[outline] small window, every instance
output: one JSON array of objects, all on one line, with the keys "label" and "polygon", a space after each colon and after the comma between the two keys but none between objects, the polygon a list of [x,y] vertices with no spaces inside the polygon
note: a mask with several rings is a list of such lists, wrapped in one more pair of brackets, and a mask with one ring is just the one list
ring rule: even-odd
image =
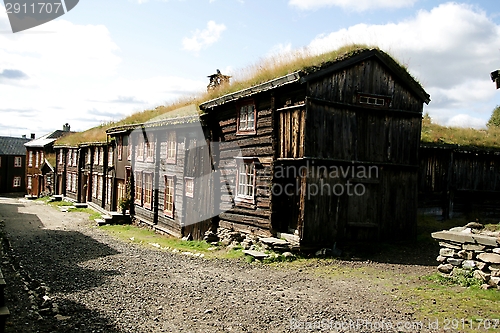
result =
[{"label": "small window", "polygon": [[152,205],[152,201],[153,183],[153,175],[150,173],[144,173],[144,207],[151,209]]},{"label": "small window", "polygon": [[107,178],[106,195],[106,201],[109,205],[111,203],[111,199],[112,185],[112,181],[111,177],[108,176]]},{"label": "small window", "polygon": [[176,131],[172,131],[168,133],[167,148],[167,163],[175,164],[176,162],[176,150],[177,146],[176,135]]},{"label": "small window", "polygon": [[29,176],[27,178],[27,188],[30,189],[32,188],[32,178],[33,177]]},{"label": "small window", "polygon": [[123,137],[119,136],[117,140],[117,157],[120,162],[122,159],[123,141]]},{"label": "small window", "polygon": [[240,106],[238,110],[237,127],[237,134],[255,134],[256,130],[256,110],[255,106],[252,101],[252,103],[247,104]]},{"label": "small window", "polygon": [[165,185],[164,206],[164,212],[166,216],[173,218],[174,216],[174,208],[175,186],[174,177],[172,176],[165,176]]},{"label": "small window", "polygon": [[253,159],[244,159],[239,161],[237,176],[237,181],[236,198],[244,201],[254,203],[255,189],[255,164]]},{"label": "small window", "polygon": [[132,144],[132,140],[130,136],[129,135],[127,142],[128,140],[127,145],[128,145],[127,148],[127,159],[129,162],[132,158],[132,148],[133,148]]},{"label": "small window", "polygon": [[359,104],[363,104],[377,107],[381,107],[388,106],[390,101],[389,97],[380,96],[366,95],[360,95],[358,96]]},{"label": "small window", "polygon": [[[59,150],[59,164],[62,165],[63,163],[63,151],[61,150]],[[31,157],[30,159],[30,167],[31,165]]]},{"label": "small window", "polygon": [[[28,156],[28,166],[31,167],[33,166],[33,151],[30,150]],[[60,162],[61,164],[63,163],[61,162]]]},{"label": "small window", "polygon": [[70,166],[72,165],[72,150],[68,150],[67,153],[67,165]]},{"label": "small window", "polygon": [[39,153],[37,150],[35,157],[35,168],[38,168],[39,166]]},{"label": "small window", "polygon": [[193,198],[194,196],[194,178],[190,177],[185,177],[185,195],[188,197]]},{"label": "small window", "polygon": [[142,185],[142,172],[135,172],[135,200],[134,202],[138,205],[142,206],[142,190],[143,192]]},{"label": "small window", "polygon": [[97,199],[102,200],[102,194],[104,182],[103,179],[103,175],[99,175],[98,178],[98,188]]},{"label": "small window", "polygon": [[99,150],[96,146],[94,149],[94,157],[93,164],[96,165],[98,164],[99,160]]},{"label": "small window", "polygon": [[14,177],[13,182],[13,187],[21,187],[21,177]]},{"label": "small window", "polygon": [[153,162],[154,160],[155,150],[154,135],[151,134],[147,136],[146,149],[146,157],[148,162]]},{"label": "small window", "polygon": [[98,183],[97,174],[95,174],[93,175],[92,188],[92,196],[93,198],[97,198],[97,194],[98,188],[97,190]]},{"label": "small window", "polygon": [[108,149],[108,166],[113,166],[114,164],[114,155],[112,146],[109,146]]},{"label": "small window", "polygon": [[142,135],[139,135],[138,137],[136,151],[136,160],[141,161],[143,161],[144,157],[144,139]]},{"label": "small window", "polygon": [[44,162],[44,152],[42,152],[44,151],[40,152],[40,164],[42,165]]},{"label": "small window", "polygon": [[22,167],[22,158],[18,156],[17,155],[14,159],[14,167],[20,167],[18,168]]},{"label": "small window", "polygon": [[99,165],[104,165],[104,149],[105,148],[101,147],[99,149]]},{"label": "small window", "polygon": [[73,156],[72,160],[72,164],[75,168],[77,165],[77,151],[75,148],[73,151],[72,149]]}]

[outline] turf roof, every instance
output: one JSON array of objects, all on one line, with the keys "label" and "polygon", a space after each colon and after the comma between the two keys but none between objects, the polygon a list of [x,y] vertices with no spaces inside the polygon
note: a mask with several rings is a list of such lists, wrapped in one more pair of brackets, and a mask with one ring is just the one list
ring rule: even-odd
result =
[{"label": "turf roof", "polygon": [[[365,45],[353,44],[335,50],[317,55],[303,50],[299,50],[283,55],[263,59],[239,72],[239,77],[229,84],[214,90],[184,98],[169,104],[133,114],[119,121],[102,124],[88,130],[68,135],[56,141],[55,146],[76,146],[81,144],[98,143],[106,142],[107,138],[106,131],[112,128],[129,125],[139,125],[161,116],[166,118],[181,116],[178,110],[191,104],[199,105],[210,100],[264,83],[277,78],[299,71],[310,73],[326,65],[346,59],[367,50],[379,48]],[[401,65],[399,66],[409,75],[405,67]]]}]

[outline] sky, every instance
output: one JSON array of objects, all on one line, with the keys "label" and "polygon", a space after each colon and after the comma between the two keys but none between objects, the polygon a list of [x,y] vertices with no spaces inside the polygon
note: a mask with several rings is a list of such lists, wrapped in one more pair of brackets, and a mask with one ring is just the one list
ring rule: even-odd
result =
[{"label": "sky", "polygon": [[125,0],[81,0],[76,7],[61,17],[40,26],[14,34],[11,30],[5,7],[0,3],[0,136],[19,136],[35,133],[37,137],[62,127],[67,122],[73,131],[82,131],[106,122],[119,120],[130,114],[172,102],[179,98],[205,90],[208,83],[207,76],[220,69],[222,73],[238,77],[245,69],[264,58],[292,50],[306,48],[312,52],[323,52],[353,43],[377,45],[403,63],[431,96],[431,102],[423,108],[436,123],[448,126],[484,128],[494,108],[500,104],[500,92],[490,78],[490,72],[500,68],[500,7],[496,0],[454,2],[421,0]]}]

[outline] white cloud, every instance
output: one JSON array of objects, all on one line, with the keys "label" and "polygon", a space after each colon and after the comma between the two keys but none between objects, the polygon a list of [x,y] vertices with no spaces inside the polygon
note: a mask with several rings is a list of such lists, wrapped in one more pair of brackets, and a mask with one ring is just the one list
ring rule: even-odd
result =
[{"label": "white cloud", "polygon": [[481,129],[485,128],[484,120],[481,118],[472,117],[472,116],[465,114],[459,114],[450,118],[445,125],[447,126],[458,127],[463,127]]},{"label": "white cloud", "polygon": [[216,42],[220,39],[222,33],[227,27],[223,24],[218,24],[214,21],[210,20],[207,24],[207,28],[203,30],[198,30],[194,31],[192,37],[183,39],[183,45],[184,49],[190,51],[199,52],[203,48],[205,48]]},{"label": "white cloud", "polygon": [[409,7],[419,0],[359,0],[355,1],[349,0],[290,0],[289,5],[296,7],[302,10],[314,10],[323,7],[328,7],[335,6],[343,8],[347,10],[362,11],[379,8],[398,8]]},{"label": "white cloud", "polygon": [[292,52],[292,44],[290,43],[285,44],[281,43],[274,45],[268,53],[267,56],[270,57],[277,56],[290,53],[291,50]]},{"label": "white cloud", "polygon": [[[190,94],[205,89],[206,83],[175,77],[131,78],[119,76],[121,59],[118,55],[120,51],[106,27],[99,25],[78,25],[59,19],[24,32],[0,34],[0,64],[2,100],[0,111],[3,126],[0,126],[0,135],[13,135],[18,136],[35,132],[38,136],[60,128],[66,122],[70,123],[72,130],[85,130],[102,122],[121,119],[128,114],[157,106],[186,94]],[[0,15],[0,27],[8,25],[7,17]],[[109,103],[113,101],[122,101],[119,103]]]},{"label": "white cloud", "polygon": [[464,4],[445,3],[429,11],[419,11],[415,17],[396,23],[389,23],[385,25],[374,25],[360,24],[325,35],[318,36],[309,44],[309,49],[316,53],[337,48],[348,43],[362,43],[370,45],[376,45],[392,54],[408,66],[411,73],[420,80],[431,97],[432,102],[426,109],[434,118],[445,124],[455,116],[451,113],[444,116],[443,109],[450,108],[464,111],[473,109],[485,123],[494,107],[493,99],[496,92],[488,74],[498,67],[498,61],[500,45],[500,27],[490,20],[485,12]]}]

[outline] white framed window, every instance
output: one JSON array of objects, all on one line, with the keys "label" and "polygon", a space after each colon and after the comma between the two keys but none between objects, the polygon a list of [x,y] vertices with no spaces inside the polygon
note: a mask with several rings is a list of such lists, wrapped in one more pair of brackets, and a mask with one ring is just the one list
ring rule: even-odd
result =
[{"label": "white framed window", "polygon": [[252,100],[238,107],[237,122],[237,134],[256,134],[256,110],[255,105]]},{"label": "white framed window", "polygon": [[132,158],[132,148],[133,150],[132,139],[130,135],[128,136],[127,145],[127,159],[129,162]]},{"label": "white framed window", "polygon": [[28,167],[32,167],[33,165],[33,152],[31,149],[28,154]]},{"label": "white framed window", "polygon": [[107,177],[106,194],[106,201],[109,205],[111,203],[111,199],[112,185],[112,180],[110,176]]},{"label": "white framed window", "polygon": [[72,152],[73,156],[72,160],[72,164],[75,168],[77,165],[77,150],[75,149],[74,148]]},{"label": "white framed window", "polygon": [[77,175],[78,174],[74,173],[72,175],[72,181],[71,185],[72,191],[76,193],[77,189]]},{"label": "white framed window", "polygon": [[29,176],[27,178],[27,188],[30,189],[32,188],[32,178],[33,177]]},{"label": "white framed window", "polygon": [[44,162],[44,153],[42,150],[40,153],[40,164],[41,166]]},{"label": "white framed window", "polygon": [[120,162],[122,160],[123,144],[123,137],[121,136],[120,135],[117,139],[117,158]]},{"label": "white framed window", "polygon": [[142,186],[143,176],[142,172],[138,171],[140,172],[135,172],[135,180],[134,178],[135,184],[135,198],[134,202],[138,205],[142,206],[142,200],[143,188]]},{"label": "white framed window", "polygon": [[104,166],[104,149],[105,148],[101,147],[99,149],[99,162],[98,164],[102,166],[103,164]]},{"label": "white framed window", "polygon": [[63,151],[61,148],[59,151],[59,164],[62,165],[63,163]]},{"label": "white framed window", "polygon": [[37,150],[35,157],[35,168],[38,168],[39,166],[39,153]]},{"label": "white framed window", "polygon": [[154,161],[155,149],[154,135],[153,134],[149,134],[147,137],[148,141],[146,143],[146,159],[148,162],[152,162]]},{"label": "white framed window", "polygon": [[21,166],[22,168],[22,158],[20,156],[16,156],[14,159],[14,167],[20,168]]},{"label": "white framed window", "polygon": [[193,198],[194,196],[194,178],[192,177],[185,177],[185,195],[188,197]]},{"label": "white framed window", "polygon": [[13,182],[13,187],[21,187],[21,177],[14,177]]},{"label": "white framed window", "polygon": [[238,162],[237,176],[236,199],[250,203],[254,203],[255,195],[255,181],[256,171],[255,166],[254,159],[240,159]]},{"label": "white framed window", "polygon": [[136,160],[141,161],[143,161],[144,157],[144,139],[142,135],[142,134],[138,136],[136,150]]},{"label": "white framed window", "polygon": [[114,164],[114,154],[112,146],[109,146],[108,149],[108,166],[113,166]]},{"label": "white framed window", "polygon": [[72,150],[70,149],[68,150],[67,151],[67,165],[70,166],[72,165],[72,155],[73,157]]},{"label": "white framed window", "polygon": [[153,174],[151,173],[144,173],[144,207],[151,209],[152,205],[153,182]]},{"label": "white framed window", "polygon": [[94,165],[98,165],[99,161],[99,151],[98,147],[95,147],[94,150],[94,158],[93,163]]},{"label": "white framed window", "polygon": [[176,136],[176,131],[172,131],[168,133],[167,146],[167,160],[166,158],[167,163],[175,164],[176,162],[177,145]]},{"label": "white framed window", "polygon": [[99,175],[98,178],[98,188],[97,199],[102,200],[102,193],[104,184],[103,175]]},{"label": "white framed window", "polygon": [[175,217],[174,216],[174,210],[175,204],[174,206],[175,190],[175,180],[174,176],[165,176],[165,184],[164,205],[164,211],[165,215],[171,218]]},{"label": "white framed window", "polygon": [[93,174],[92,189],[92,196],[93,198],[97,198],[98,186],[98,179],[97,174]]}]

